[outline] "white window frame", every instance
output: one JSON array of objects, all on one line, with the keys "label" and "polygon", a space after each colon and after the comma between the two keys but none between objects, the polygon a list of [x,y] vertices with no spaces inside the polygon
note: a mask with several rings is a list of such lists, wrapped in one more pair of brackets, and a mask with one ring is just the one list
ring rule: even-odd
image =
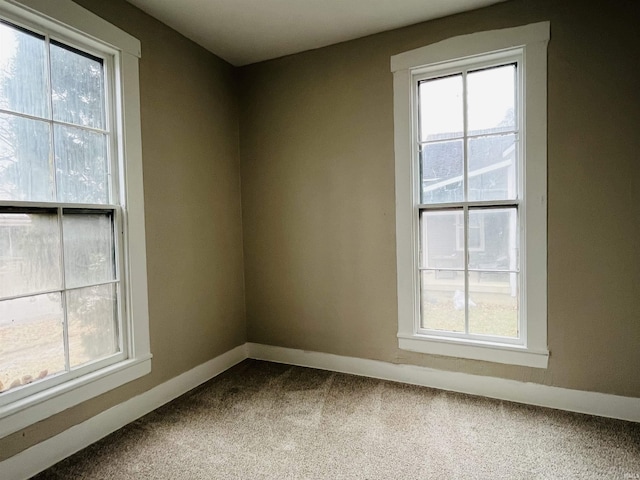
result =
[{"label": "white window frame", "polygon": [[69,0],[0,0],[0,16],[11,22],[55,35],[59,39],[87,45],[109,58],[114,73],[106,81],[111,83],[108,87],[113,93],[109,107],[114,113],[112,132],[116,138],[113,155],[119,162],[117,187],[113,194],[118,196],[121,217],[117,223],[122,229],[120,252],[123,258],[121,275],[123,308],[122,329],[123,353],[121,360],[46,389],[35,389],[33,393],[0,406],[0,439],[28,426],[150,373],[152,356],[150,350],[143,188],[139,80],[140,43],[137,39]]},{"label": "white window frame", "polygon": [[[547,369],[549,354],[547,343],[547,84],[547,46],[550,35],[550,22],[541,22],[533,24],[454,37],[391,57],[394,91],[395,176],[396,198],[396,239],[399,348],[424,353]],[[520,135],[522,159],[520,214],[521,255],[520,260],[521,289],[520,314],[523,328],[519,345],[508,342],[482,340],[420,332],[420,283],[418,274],[419,246],[418,231],[419,175],[415,121],[417,117],[416,86],[418,79],[426,70],[443,65],[471,65],[477,58],[499,57],[515,51],[522,53],[520,65],[522,82],[520,96],[522,100]]]}]

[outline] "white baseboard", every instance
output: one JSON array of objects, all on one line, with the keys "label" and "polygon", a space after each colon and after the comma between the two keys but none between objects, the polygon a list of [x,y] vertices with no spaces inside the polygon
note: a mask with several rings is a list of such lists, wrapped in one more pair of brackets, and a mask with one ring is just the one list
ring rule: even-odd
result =
[{"label": "white baseboard", "polygon": [[423,386],[582,413],[631,421],[640,422],[640,399],[592,392],[581,391],[504,379],[439,370],[411,365],[394,364],[386,362],[251,343],[247,343],[231,350],[142,394],[97,415],[0,463],[1,479],[6,480],[24,480],[34,475],[214,377],[247,358],[256,359],[333,371]]},{"label": "white baseboard", "polygon": [[394,364],[386,362],[258,344],[247,343],[249,358],[333,371],[435,388],[569,411],[631,421],[640,422],[640,398],[636,398],[576,390],[485,376],[438,370],[412,365]]},{"label": "white baseboard", "polygon": [[216,376],[247,358],[247,349],[245,343],[148,391],[111,408],[91,418],[0,463],[0,477],[5,480],[16,480],[27,479],[104,437]]}]

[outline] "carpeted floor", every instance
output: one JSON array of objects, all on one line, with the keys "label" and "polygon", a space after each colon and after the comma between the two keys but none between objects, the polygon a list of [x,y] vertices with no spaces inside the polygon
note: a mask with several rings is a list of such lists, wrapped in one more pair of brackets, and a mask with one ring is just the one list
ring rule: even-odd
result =
[{"label": "carpeted floor", "polygon": [[640,424],[581,415],[384,381],[298,367],[249,360],[38,475],[37,479],[370,479],[640,479]]}]

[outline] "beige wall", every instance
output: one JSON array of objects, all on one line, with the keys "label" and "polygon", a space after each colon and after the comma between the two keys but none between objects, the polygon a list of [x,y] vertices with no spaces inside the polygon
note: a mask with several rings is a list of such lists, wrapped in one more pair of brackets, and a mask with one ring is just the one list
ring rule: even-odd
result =
[{"label": "beige wall", "polygon": [[[640,162],[640,120],[638,7],[626,0],[593,2],[516,0],[503,4],[243,68],[240,122],[248,339],[253,342],[528,381],[564,387],[640,397],[640,247]],[[411,353],[397,348],[392,76],[389,70],[389,56],[455,35],[542,21],[551,20],[548,89],[548,281],[549,293],[548,326],[551,355],[547,371]]]},{"label": "beige wall", "polygon": [[160,23],[121,0],[82,0],[77,2],[139,38],[142,45],[142,58],[140,62],[144,187],[145,199],[151,347],[154,358],[150,375],[0,440],[0,461],[32,445],[211,359],[245,342],[246,332],[244,313],[241,216],[238,140],[238,114],[235,73],[232,67]]},{"label": "beige wall", "polygon": [[[141,79],[142,123],[151,334],[154,370],[150,375],[0,440],[0,461],[245,342],[254,342],[536,382],[558,386],[640,397],[640,319],[636,303],[640,297],[640,214],[640,177],[638,165],[640,109],[637,75],[640,41],[636,25],[639,17],[632,0],[592,2],[520,0],[236,70],[122,0],[77,0],[86,7],[139,38],[142,42]],[[389,71],[389,56],[459,34],[544,20],[551,20],[549,52],[549,341],[552,354],[548,371],[415,354],[397,349],[392,77]],[[243,294],[243,228],[247,323]],[[240,199],[240,172],[242,176],[242,211]]]}]

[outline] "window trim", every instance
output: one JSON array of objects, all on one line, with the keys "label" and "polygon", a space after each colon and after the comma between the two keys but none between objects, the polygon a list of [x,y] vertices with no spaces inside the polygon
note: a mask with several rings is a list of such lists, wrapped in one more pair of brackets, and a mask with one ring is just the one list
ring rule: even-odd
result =
[{"label": "window trim", "polygon": [[[547,92],[547,46],[550,35],[550,22],[541,22],[517,27],[476,33],[454,37],[391,57],[394,91],[397,289],[398,299],[398,336],[399,348],[423,353],[542,368],[547,368],[549,353],[547,346],[547,196],[547,120],[546,116]],[[524,344],[520,345],[420,334],[419,330],[418,227],[416,220],[417,192],[417,167],[413,152],[414,138],[413,122],[415,117],[413,94],[415,78],[427,69],[442,64],[450,65],[472,63],[476,57],[502,56],[506,50],[522,49],[523,105],[521,135],[524,167],[523,178],[523,197],[520,203],[524,253],[521,257],[521,287],[525,293],[521,311],[526,329],[523,333]]]},{"label": "window trim", "polygon": [[62,411],[150,373],[151,367],[144,216],[139,79],[138,61],[140,56],[140,41],[70,0],[0,0],[0,15],[16,22],[52,33],[63,41],[78,42],[112,55],[114,59],[113,85],[106,86],[114,95],[112,104],[115,108],[113,132],[118,139],[116,157],[120,158],[119,179],[115,183],[120,186],[112,192],[118,196],[122,215],[121,221],[124,243],[120,248],[123,259],[123,296],[126,307],[122,340],[126,359],[4,405],[0,409],[0,438],[10,434]]}]

